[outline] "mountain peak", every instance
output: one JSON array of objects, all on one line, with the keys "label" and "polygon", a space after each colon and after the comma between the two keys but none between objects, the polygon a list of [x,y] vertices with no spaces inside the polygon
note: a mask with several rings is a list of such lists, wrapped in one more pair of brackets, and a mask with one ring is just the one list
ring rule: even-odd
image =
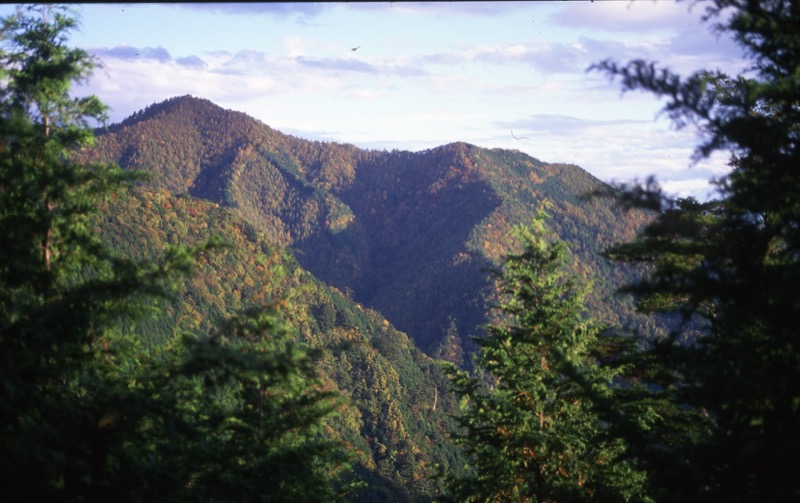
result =
[{"label": "mountain peak", "polygon": [[550,226],[557,236],[570,243],[582,269],[605,273],[593,302],[609,316],[613,315],[603,297],[611,299],[618,276],[599,255],[611,243],[628,239],[644,221],[642,215],[619,215],[610,202],[583,199],[601,182],[576,166],[546,164],[523,153],[499,149],[486,149],[460,141],[415,153],[399,151],[365,151],[351,145],[303,140],[280,133],[244,113],[226,110],[205,99],[185,95],[154,104],[126,119],[117,129],[98,136],[98,147],[105,159],[126,168],[150,171],[153,185],[178,194],[187,194],[227,206],[273,242],[298,250],[300,263],[320,278],[339,289],[352,291],[355,299],[379,310],[432,354],[453,318],[464,338],[485,322],[483,300],[488,288],[485,271],[512,249],[511,226],[529,222],[542,199],[554,202]]},{"label": "mountain peak", "polygon": [[154,103],[134,113],[119,123],[111,125],[108,129],[112,132],[141,122],[150,120],[162,114],[185,113],[189,113],[192,115],[215,115],[226,113],[239,114],[245,117],[245,114],[231,110],[225,109],[209,100],[189,95],[172,97],[160,102]]}]

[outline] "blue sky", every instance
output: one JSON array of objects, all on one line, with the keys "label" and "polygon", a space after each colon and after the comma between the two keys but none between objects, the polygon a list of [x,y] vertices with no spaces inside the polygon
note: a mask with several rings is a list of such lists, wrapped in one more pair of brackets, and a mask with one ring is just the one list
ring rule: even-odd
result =
[{"label": "blue sky", "polygon": [[[746,65],[739,48],[728,39],[715,36],[701,20],[703,6],[687,2],[640,0],[631,1],[505,2],[441,2],[177,4],[81,4],[74,7],[82,25],[69,41],[95,55],[103,65],[79,92],[96,94],[110,106],[113,123],[148,105],[175,96],[190,94],[211,100],[222,107],[242,111],[283,132],[307,139],[351,143],[363,148],[420,150],[460,140],[483,147],[517,149],[546,162],[575,163],[604,181],[629,181],[655,175],[669,192],[703,198],[710,189],[708,180],[725,172],[724,155],[693,165],[690,158],[697,140],[693,129],[675,130],[666,117],[657,116],[663,103],[644,93],[621,93],[619,84],[586,68],[608,57],[623,63],[638,57],[655,61],[685,75],[702,67],[737,73]],[[13,5],[0,6],[2,16],[13,12]]]}]

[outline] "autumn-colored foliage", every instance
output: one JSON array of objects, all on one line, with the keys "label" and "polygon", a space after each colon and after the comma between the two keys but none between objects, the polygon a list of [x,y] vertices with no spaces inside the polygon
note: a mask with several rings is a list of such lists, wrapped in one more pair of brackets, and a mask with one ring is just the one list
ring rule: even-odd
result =
[{"label": "autumn-colored foliage", "polygon": [[613,295],[617,287],[630,278],[632,267],[615,265],[599,256],[607,246],[630,239],[649,218],[646,212],[621,213],[611,202],[583,197],[604,184],[576,166],[545,163],[518,152],[485,149],[460,142],[420,152],[362,150],[350,145],[305,140],[280,133],[241,113],[223,109],[206,100],[185,96],[155,104],[98,134],[97,148],[86,157],[117,162],[126,168],[146,170],[153,175],[149,186],[210,201],[234,210],[238,217],[263,234],[269,243],[293,248],[301,265],[332,286],[353,293],[353,298],[380,311],[396,326],[410,335],[417,345],[432,355],[441,344],[452,320],[465,343],[486,320],[486,299],[492,292],[484,271],[497,263],[513,244],[508,233],[514,225],[531,220],[533,207],[544,199],[553,202],[551,228],[572,246],[576,260],[570,265],[582,278],[594,280],[594,293],[588,301],[601,321],[624,325],[645,322],[635,314],[630,302]]}]

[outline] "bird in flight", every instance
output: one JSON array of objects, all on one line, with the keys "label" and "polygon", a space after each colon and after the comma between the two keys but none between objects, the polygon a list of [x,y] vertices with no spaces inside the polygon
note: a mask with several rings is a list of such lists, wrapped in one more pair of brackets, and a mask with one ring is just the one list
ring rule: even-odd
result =
[{"label": "bird in flight", "polygon": [[356,46],[358,47],[355,47],[351,49],[353,52],[357,51],[360,47],[361,46]]},{"label": "bird in flight", "polygon": [[513,138],[519,140],[528,139],[528,137],[517,137],[513,132],[513,130],[511,130],[511,134]]}]

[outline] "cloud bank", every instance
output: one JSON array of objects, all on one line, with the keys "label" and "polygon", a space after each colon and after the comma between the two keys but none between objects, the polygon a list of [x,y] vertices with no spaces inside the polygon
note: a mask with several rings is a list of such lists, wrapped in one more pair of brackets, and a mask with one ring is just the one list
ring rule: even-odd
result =
[{"label": "cloud bank", "polygon": [[[330,4],[172,4],[160,8],[163,26],[171,22],[191,33],[195,14],[208,26],[210,12],[221,30],[203,49],[185,43],[178,32],[153,31],[152,42],[134,44],[110,35],[109,43],[87,49],[104,63],[86,89],[110,104],[114,123],[147,105],[174,96],[192,94],[255,117],[277,129],[308,138],[346,142],[369,148],[425,149],[453,141],[464,141],[491,148],[514,148],[546,161],[576,163],[604,180],[623,180],[655,174],[681,191],[707,190],[707,180],[725,171],[724,158],[689,168],[689,160],[696,141],[692,131],[676,131],[657,113],[664,103],[644,93],[621,93],[619,85],[596,72],[586,72],[593,63],[609,58],[623,63],[636,58],[655,61],[682,74],[709,67],[737,72],[742,66],[741,50],[728,40],[714,38],[684,3],[644,2],[466,2]],[[245,21],[248,29],[235,29]]]}]

